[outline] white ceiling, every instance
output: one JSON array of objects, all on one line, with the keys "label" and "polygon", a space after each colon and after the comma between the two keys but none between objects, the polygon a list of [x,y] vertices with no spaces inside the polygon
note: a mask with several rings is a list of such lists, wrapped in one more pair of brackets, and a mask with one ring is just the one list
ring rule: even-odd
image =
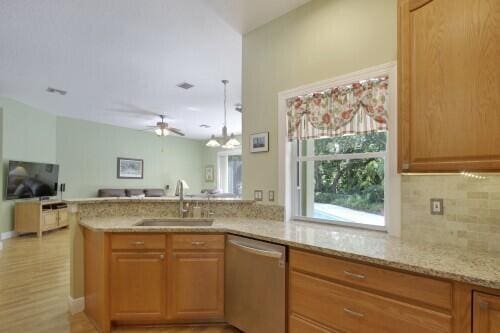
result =
[{"label": "white ceiling", "polygon": [[[89,0],[82,1],[52,0],[0,0],[0,95],[12,98],[49,112],[65,116],[138,129],[154,124],[158,120],[153,116],[132,113],[144,109],[170,116],[173,120],[169,122],[192,138],[206,138],[213,133],[219,133],[223,122],[223,86],[220,79],[230,80],[228,89],[229,101],[228,124],[229,132],[241,133],[241,116],[232,106],[241,100],[241,85],[242,33],[281,15],[307,1],[301,0]],[[66,96],[50,94],[45,91],[48,86],[69,91]],[[194,84],[194,88],[186,91],[175,86],[184,81]],[[210,129],[199,128],[200,123],[211,125]]]},{"label": "white ceiling", "polygon": [[278,17],[310,1],[311,0],[206,0],[213,9],[227,22],[235,29],[242,33],[248,32],[264,24],[269,22]]}]

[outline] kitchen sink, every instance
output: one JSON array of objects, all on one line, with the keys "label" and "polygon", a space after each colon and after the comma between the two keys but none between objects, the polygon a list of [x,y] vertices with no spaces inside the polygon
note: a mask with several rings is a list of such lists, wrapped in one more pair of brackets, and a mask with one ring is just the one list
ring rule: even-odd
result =
[{"label": "kitchen sink", "polygon": [[163,227],[161,226],[168,227],[182,227],[186,226],[187,227],[208,226],[212,226],[213,222],[213,219],[206,219],[184,218],[172,218],[170,219],[145,219],[134,225],[137,226],[144,226]]}]

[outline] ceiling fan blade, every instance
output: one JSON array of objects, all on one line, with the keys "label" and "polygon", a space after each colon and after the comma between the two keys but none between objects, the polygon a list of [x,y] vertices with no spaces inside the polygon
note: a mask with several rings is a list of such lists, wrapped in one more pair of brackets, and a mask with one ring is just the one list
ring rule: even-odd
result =
[{"label": "ceiling fan blade", "polygon": [[151,111],[131,104],[121,104],[121,107],[109,108],[108,110],[110,111],[123,113],[133,115],[139,116],[154,117],[159,117],[163,116],[164,118],[165,119],[170,120],[174,120],[174,119],[167,115],[163,113]]},{"label": "ceiling fan blade", "polygon": [[174,128],[168,128],[168,132],[169,131],[180,136],[184,136],[186,135],[182,132],[181,131],[181,130]]}]

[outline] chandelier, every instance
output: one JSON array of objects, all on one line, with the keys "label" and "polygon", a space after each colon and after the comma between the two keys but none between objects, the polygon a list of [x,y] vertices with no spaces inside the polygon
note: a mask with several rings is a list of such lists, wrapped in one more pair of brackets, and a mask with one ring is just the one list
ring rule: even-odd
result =
[{"label": "chandelier", "polygon": [[227,80],[220,81],[224,84],[224,125],[222,129],[222,136],[220,139],[216,139],[215,135],[212,135],[210,139],[206,144],[206,146],[211,147],[221,147],[225,149],[233,149],[240,146],[240,142],[236,139],[233,133],[228,137],[227,124],[227,84],[230,82]]}]

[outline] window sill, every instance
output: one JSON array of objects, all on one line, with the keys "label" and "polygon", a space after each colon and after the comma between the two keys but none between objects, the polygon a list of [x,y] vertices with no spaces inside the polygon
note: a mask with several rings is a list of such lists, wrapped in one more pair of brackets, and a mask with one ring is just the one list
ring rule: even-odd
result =
[{"label": "window sill", "polygon": [[291,220],[293,221],[302,222],[314,223],[326,225],[338,226],[351,228],[356,229],[363,229],[367,230],[378,231],[387,233],[388,231],[386,225],[382,226],[374,225],[349,222],[330,220],[323,219],[297,216],[293,216]]}]

